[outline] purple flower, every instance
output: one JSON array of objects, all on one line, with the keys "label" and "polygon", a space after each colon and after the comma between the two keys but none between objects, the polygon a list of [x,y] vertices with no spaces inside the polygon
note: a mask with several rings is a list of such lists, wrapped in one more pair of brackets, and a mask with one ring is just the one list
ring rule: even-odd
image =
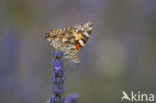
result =
[{"label": "purple flower", "polygon": [[64,89],[63,84],[65,80],[64,73],[63,64],[64,64],[62,59],[61,59],[63,55],[63,52],[57,51],[52,53],[54,57],[53,62],[52,60],[53,67],[52,72],[52,76],[51,80],[53,85],[51,87],[52,93],[52,97],[51,95],[47,102],[48,103],[63,103],[64,101],[63,94],[65,90],[65,87]]},{"label": "purple flower", "polygon": [[52,96],[50,96],[50,97],[47,101],[47,103],[78,103],[79,95],[75,94],[68,95],[64,100],[63,94],[65,90],[65,88],[63,86],[65,80],[64,73],[63,65],[64,63],[62,59],[61,59],[63,56],[63,52],[57,51],[52,53],[54,57],[54,59],[52,61],[53,68],[52,71],[52,78],[51,76],[52,87],[51,85]]},{"label": "purple flower", "polygon": [[65,99],[64,103],[78,103],[79,95],[77,94],[71,94],[69,95],[68,95]]},{"label": "purple flower", "polygon": [[62,67],[61,63],[57,62],[56,61],[54,66],[55,70],[58,70],[62,68]]}]

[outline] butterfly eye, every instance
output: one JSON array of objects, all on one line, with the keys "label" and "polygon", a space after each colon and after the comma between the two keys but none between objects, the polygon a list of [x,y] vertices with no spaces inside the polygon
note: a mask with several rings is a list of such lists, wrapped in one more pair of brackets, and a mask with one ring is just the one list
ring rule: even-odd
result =
[{"label": "butterfly eye", "polygon": [[46,33],[44,38],[46,39],[47,38],[50,36],[49,33]]}]

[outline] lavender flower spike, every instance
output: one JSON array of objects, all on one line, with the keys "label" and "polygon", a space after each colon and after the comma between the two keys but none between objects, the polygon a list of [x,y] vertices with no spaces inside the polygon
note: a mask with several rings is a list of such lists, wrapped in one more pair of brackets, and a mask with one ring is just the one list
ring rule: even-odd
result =
[{"label": "lavender flower spike", "polygon": [[53,67],[52,72],[52,76],[51,80],[53,85],[51,87],[52,93],[52,97],[51,95],[47,102],[48,103],[63,103],[64,101],[63,92],[65,91],[65,87],[64,89],[63,84],[65,80],[64,73],[63,64],[64,64],[62,59],[61,59],[63,55],[63,52],[57,51],[52,53],[54,57],[53,62],[52,60]]}]

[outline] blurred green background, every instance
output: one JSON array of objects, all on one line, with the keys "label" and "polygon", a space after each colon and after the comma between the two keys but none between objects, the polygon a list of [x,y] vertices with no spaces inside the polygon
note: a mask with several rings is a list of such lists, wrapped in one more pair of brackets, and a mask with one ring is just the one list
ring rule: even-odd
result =
[{"label": "blurred green background", "polygon": [[66,89],[65,96],[69,93],[78,93],[80,97],[79,103],[120,103],[123,90],[129,93],[132,91],[144,93],[151,93],[156,94],[156,0],[0,0],[0,103],[45,103],[51,94],[50,90],[51,64],[52,55],[51,54],[52,48],[50,48],[48,43],[44,38],[44,34],[55,27],[60,28],[86,23],[88,21],[92,21],[94,25],[94,29],[86,47],[79,53],[81,64],[72,64],[65,65],[65,72],[66,80],[64,85]]}]

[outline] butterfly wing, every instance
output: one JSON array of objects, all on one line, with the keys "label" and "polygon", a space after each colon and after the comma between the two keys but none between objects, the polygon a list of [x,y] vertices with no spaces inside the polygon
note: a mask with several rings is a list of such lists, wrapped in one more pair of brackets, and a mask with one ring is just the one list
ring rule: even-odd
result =
[{"label": "butterfly wing", "polygon": [[64,52],[65,56],[64,57],[71,60],[71,61],[75,62],[79,62],[79,59],[77,55],[80,50],[81,50],[83,46],[84,47],[89,38],[90,37],[93,25],[91,22],[87,22],[86,24],[79,25],[75,25],[75,26],[62,29],[59,29],[51,30],[49,33],[45,34],[45,38],[49,41],[50,45],[52,45],[56,50],[60,50]]}]

